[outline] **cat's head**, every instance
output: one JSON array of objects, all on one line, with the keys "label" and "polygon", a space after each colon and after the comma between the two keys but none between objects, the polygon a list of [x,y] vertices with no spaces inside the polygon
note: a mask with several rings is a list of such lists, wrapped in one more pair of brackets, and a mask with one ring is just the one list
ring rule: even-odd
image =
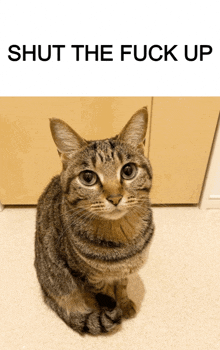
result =
[{"label": "cat's head", "polygon": [[94,215],[108,219],[117,220],[129,212],[141,210],[148,202],[148,195],[151,187],[152,177],[152,171],[149,161],[144,155],[144,145],[147,127],[148,116],[146,106],[134,114],[119,134],[113,138],[96,141],[86,141],[73,130],[63,121],[59,119],[51,119],[50,123],[52,135],[63,164],[63,170],[61,174],[61,183],[64,194],[69,204],[80,212],[80,210],[85,210]]}]

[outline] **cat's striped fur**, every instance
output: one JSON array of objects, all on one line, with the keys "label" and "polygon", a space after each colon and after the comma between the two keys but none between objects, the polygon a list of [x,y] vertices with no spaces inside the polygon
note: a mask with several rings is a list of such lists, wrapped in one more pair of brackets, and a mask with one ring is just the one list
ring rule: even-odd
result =
[{"label": "cat's striped fur", "polygon": [[132,117],[118,136],[109,139],[97,141],[85,141],[63,121],[56,119],[51,119],[51,131],[63,164],[63,170],[59,176],[54,177],[39,199],[37,210],[37,216],[35,250],[35,265],[39,282],[46,302],[68,325],[81,334],[86,333],[99,334],[111,331],[120,323],[122,318],[128,318],[135,315],[135,305],[127,296],[126,289],[128,276],[142,266],[145,260],[154,229],[150,206],[149,195],[152,179],[152,170],[148,159],[144,157],[143,145],[147,127],[147,109],[143,108]]}]

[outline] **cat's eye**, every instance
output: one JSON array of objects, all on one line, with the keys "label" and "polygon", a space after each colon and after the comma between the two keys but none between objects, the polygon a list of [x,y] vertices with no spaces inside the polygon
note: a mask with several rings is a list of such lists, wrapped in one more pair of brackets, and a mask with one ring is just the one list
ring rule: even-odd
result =
[{"label": "cat's eye", "polygon": [[124,165],[121,171],[121,175],[123,179],[128,180],[132,179],[136,176],[137,172],[137,168],[135,164],[131,163],[127,163],[129,164]]},{"label": "cat's eye", "polygon": [[95,184],[96,183],[98,178],[96,174],[92,171],[90,171],[86,170],[86,171],[81,172],[79,176],[80,181],[85,185],[87,186],[91,186]]}]

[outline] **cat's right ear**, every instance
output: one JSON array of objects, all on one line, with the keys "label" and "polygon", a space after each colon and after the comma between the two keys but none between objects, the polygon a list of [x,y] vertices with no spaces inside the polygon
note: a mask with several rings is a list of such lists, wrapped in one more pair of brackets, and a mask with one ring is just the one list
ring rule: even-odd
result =
[{"label": "cat's right ear", "polygon": [[144,151],[145,138],[147,130],[148,118],[148,114],[147,107],[143,107],[143,108],[137,111],[131,118],[127,123],[118,136],[118,139],[122,141],[132,145],[134,148],[138,148],[143,151]]},{"label": "cat's right ear", "polygon": [[87,145],[87,142],[81,137],[67,124],[63,121],[59,119],[55,118],[50,118],[50,127],[53,139],[57,147],[58,153],[60,154],[62,162],[64,163],[70,159],[71,159],[72,155],[81,148]]}]

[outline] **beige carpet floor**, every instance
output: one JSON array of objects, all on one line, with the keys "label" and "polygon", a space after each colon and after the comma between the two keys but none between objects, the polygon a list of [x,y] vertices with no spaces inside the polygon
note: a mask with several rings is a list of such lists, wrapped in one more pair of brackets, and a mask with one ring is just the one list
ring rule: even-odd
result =
[{"label": "beige carpet floor", "polygon": [[57,349],[64,350],[80,349],[113,350],[147,349],[158,350],[180,350],[184,349],[201,350],[220,350],[220,210],[211,210],[203,211],[196,208],[178,207],[154,208],[154,213],[156,229],[147,264],[131,280],[129,286],[129,295],[138,304],[138,312],[136,318],[124,322],[118,332],[110,336],[93,337],[88,335],[82,337],[69,328],[43,303],[33,264],[34,258],[34,241],[35,219],[36,210],[32,208],[20,208],[6,209],[0,213],[0,350],[53,350]]}]

